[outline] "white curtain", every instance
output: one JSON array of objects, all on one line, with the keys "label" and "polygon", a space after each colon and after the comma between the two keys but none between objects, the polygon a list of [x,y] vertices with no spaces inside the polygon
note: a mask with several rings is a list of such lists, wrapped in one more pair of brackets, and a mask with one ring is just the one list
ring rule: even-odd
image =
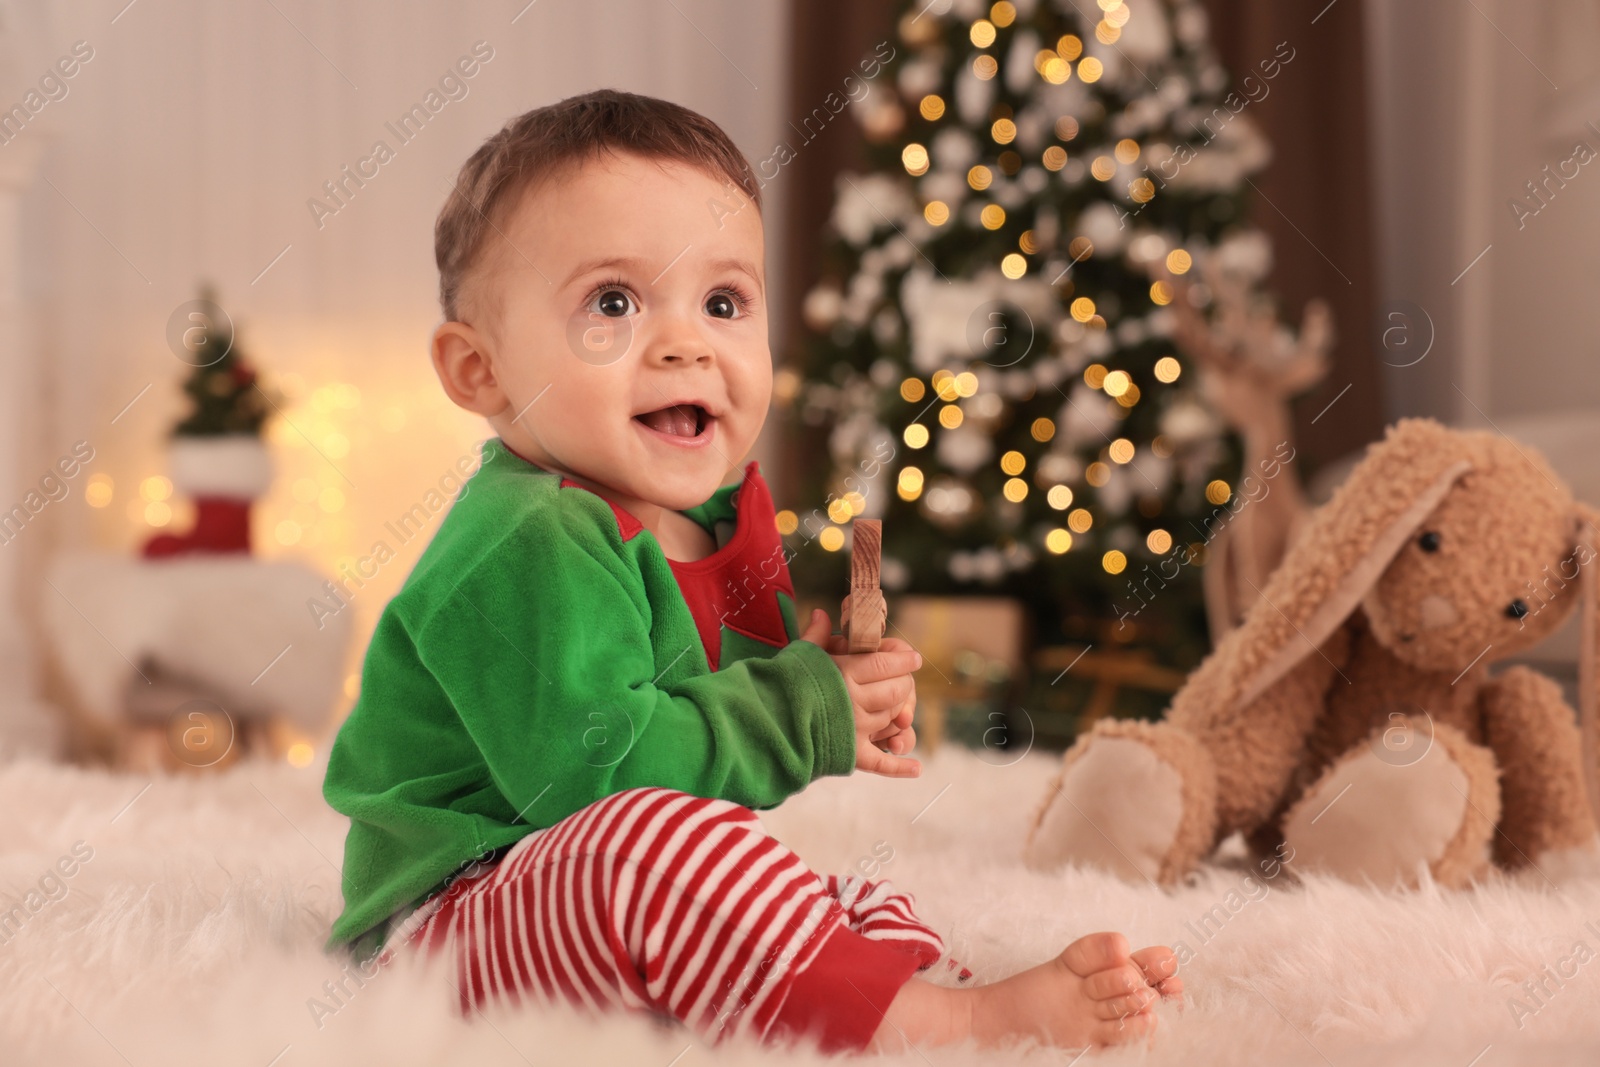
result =
[{"label": "white curtain", "polygon": [[[1572,158],[1578,141],[1600,156],[1600,89],[1600,4],[1592,0],[1553,0],[1535,5],[1499,0],[1366,0],[1380,269],[1380,305],[1406,298],[1426,310],[1435,330],[1434,348],[1422,363],[1386,370],[1392,415],[1429,414],[1463,425],[1531,426],[1600,420],[1600,372],[1594,339],[1600,332],[1600,304],[1593,297],[1600,215],[1600,160],[1581,164]],[[1530,180],[1542,186],[1543,207],[1527,190]],[[1513,209],[1513,200],[1538,208],[1533,215]]]}]

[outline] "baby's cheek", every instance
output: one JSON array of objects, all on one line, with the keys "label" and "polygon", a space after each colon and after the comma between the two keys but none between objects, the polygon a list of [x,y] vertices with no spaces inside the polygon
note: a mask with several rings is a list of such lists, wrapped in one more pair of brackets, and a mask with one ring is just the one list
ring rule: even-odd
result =
[{"label": "baby's cheek", "polygon": [[[603,465],[628,445],[627,435],[635,433],[630,414],[618,400],[617,384],[596,383],[593,368],[572,365],[575,361],[555,365],[548,389],[528,406],[523,421],[533,420],[539,434],[553,439],[551,443],[563,449],[569,463]],[[598,469],[592,475],[604,481]]]},{"label": "baby's cheek", "polygon": [[723,420],[724,424],[720,429],[725,433],[728,447],[725,449],[730,456],[747,454],[754,443],[764,425],[766,414],[766,405],[756,409],[746,406],[745,410],[738,412],[733,418]]}]

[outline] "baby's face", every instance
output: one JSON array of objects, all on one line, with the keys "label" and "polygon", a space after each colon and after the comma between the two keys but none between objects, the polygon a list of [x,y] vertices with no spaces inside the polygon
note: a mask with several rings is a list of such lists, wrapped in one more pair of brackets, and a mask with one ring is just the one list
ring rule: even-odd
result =
[{"label": "baby's face", "polygon": [[508,444],[531,460],[613,490],[619,496],[680,510],[702,504],[743,461],[764,423],[770,401],[772,372],[765,310],[763,225],[756,204],[712,175],[692,166],[623,154],[584,163],[525,196],[505,228],[506,239],[489,259],[495,266],[492,369],[510,404],[493,422]]}]

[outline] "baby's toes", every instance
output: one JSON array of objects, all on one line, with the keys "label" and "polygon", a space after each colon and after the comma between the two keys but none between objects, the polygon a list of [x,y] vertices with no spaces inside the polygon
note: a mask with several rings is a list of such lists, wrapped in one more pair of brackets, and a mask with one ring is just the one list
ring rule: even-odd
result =
[{"label": "baby's toes", "polygon": [[1157,1024],[1155,1015],[1150,1012],[1141,1012],[1136,1014],[1096,1023],[1091,1031],[1091,1040],[1098,1045],[1113,1045],[1132,1041],[1148,1036],[1154,1032]]},{"label": "baby's toes", "polygon": [[1127,938],[1120,933],[1104,932],[1085,936],[1073,942],[1064,950],[1059,958],[1073,973],[1085,978],[1100,972],[1126,964],[1129,960],[1130,946]]},{"label": "baby's toes", "polygon": [[1139,993],[1148,989],[1148,985],[1141,972],[1129,963],[1097,972],[1084,980],[1084,991],[1089,998],[1096,1001],[1103,1001],[1118,997]]},{"label": "baby's toes", "polygon": [[1117,1020],[1131,1018],[1145,1012],[1157,998],[1157,994],[1152,990],[1146,988],[1141,991],[1101,1000],[1095,1002],[1095,1013],[1101,1020]]},{"label": "baby's toes", "polygon": [[1131,958],[1143,973],[1147,981],[1152,985],[1157,985],[1162,980],[1176,975],[1178,968],[1178,961],[1172,950],[1165,946],[1151,946],[1131,953]]}]

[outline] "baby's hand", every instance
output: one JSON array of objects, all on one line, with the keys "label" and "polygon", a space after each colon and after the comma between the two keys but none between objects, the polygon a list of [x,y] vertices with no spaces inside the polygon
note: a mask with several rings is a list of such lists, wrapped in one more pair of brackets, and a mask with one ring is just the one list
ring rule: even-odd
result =
[{"label": "baby's hand", "polygon": [[844,677],[854,708],[856,739],[856,769],[893,777],[917,777],[920,773],[920,763],[877,747],[881,740],[897,753],[909,752],[916,740],[912,725],[915,703],[915,687],[910,673],[921,666],[921,656],[906,643],[892,638],[882,641],[877,652],[850,654],[843,635],[834,635],[828,613],[817,608],[800,639],[819,645],[828,651]]}]

